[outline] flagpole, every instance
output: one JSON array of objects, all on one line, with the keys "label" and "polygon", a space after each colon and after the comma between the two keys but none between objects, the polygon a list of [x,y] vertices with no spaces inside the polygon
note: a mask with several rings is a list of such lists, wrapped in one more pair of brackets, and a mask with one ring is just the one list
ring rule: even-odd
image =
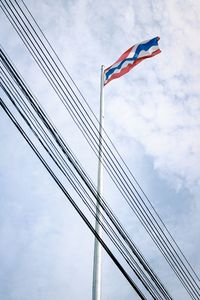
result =
[{"label": "flagpole", "polygon": [[[101,196],[102,198],[103,186],[103,163],[102,165],[103,157],[102,144],[103,140],[103,136],[104,116],[104,67],[102,64],[101,69],[100,92],[100,106],[99,129],[99,148],[98,165],[97,198],[96,218],[95,225],[95,229],[97,233],[101,238],[102,236],[102,229],[98,221],[98,220],[101,221],[101,215],[100,215],[102,210],[100,206]],[[93,273],[93,277],[92,296],[92,300],[99,300],[101,299],[101,295],[102,267],[102,248],[100,242],[95,238],[94,246],[94,250]]]}]

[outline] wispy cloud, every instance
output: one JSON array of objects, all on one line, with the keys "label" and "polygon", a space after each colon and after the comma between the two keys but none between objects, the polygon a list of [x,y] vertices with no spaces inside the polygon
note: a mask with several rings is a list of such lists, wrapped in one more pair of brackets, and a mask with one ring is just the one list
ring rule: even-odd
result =
[{"label": "wispy cloud", "polygon": [[[110,83],[105,89],[106,113],[106,126],[130,165],[139,176],[148,190],[150,197],[165,217],[168,225],[198,271],[200,264],[198,256],[200,243],[199,238],[199,213],[200,173],[199,168],[200,154],[200,144],[199,140],[200,126],[199,48],[200,44],[198,37],[200,17],[198,13],[200,6],[199,2],[183,1],[119,1],[52,1],[36,1],[27,3],[36,18],[97,115],[98,113],[100,66],[103,62],[107,66],[114,62],[126,49],[135,43],[159,35],[161,36],[160,44],[161,54],[138,65],[132,72],[121,78]],[[71,208],[61,203],[63,198],[32,154],[25,146],[2,112],[0,118],[1,129],[0,134],[1,147],[0,151],[1,217],[1,253],[0,294],[3,299],[27,299],[27,291],[32,294],[32,299],[63,299],[67,297],[71,299],[88,299],[90,295],[93,239]],[[9,24],[1,12],[0,41],[48,112],[90,174],[95,178],[96,170],[96,159],[91,153],[63,108],[59,103],[40,72]],[[118,206],[122,201],[114,189],[112,198],[106,188],[106,193],[118,211],[123,210],[121,216],[138,243],[159,272],[159,266],[163,266],[162,276],[179,299],[187,299],[187,295],[174,283],[167,266],[161,259],[133,216]],[[113,283],[110,291],[108,283],[104,282],[107,295],[116,299],[129,299],[132,292],[120,276],[107,261],[104,271],[108,281],[112,273]],[[117,282],[123,282],[124,288],[117,288]],[[138,235],[135,234],[134,228],[138,229]],[[81,287],[77,290],[77,281]]]}]

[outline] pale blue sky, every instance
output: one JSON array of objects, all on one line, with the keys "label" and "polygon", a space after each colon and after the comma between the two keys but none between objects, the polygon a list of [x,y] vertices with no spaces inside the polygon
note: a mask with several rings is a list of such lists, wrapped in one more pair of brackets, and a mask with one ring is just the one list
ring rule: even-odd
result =
[{"label": "pale blue sky", "polygon": [[[199,219],[200,209],[199,201],[200,191],[200,144],[199,140],[200,126],[199,82],[200,78],[198,33],[200,20],[198,13],[200,4],[196,1],[135,1],[131,0],[119,1],[64,1],[38,0],[26,2],[94,111],[98,114],[100,64],[110,65],[127,49],[133,44],[155,36],[160,36],[161,54],[140,64],[127,75],[110,83],[105,89],[106,128],[120,152],[192,264],[198,274],[200,269],[199,248],[200,244],[199,231],[200,223]],[[25,300],[28,296],[31,300],[76,299],[90,299],[91,287],[93,237],[65,199],[20,135],[0,108],[0,258],[0,298],[7,300]],[[97,165],[96,158],[89,148],[68,114],[61,105],[36,65],[5,17],[0,10],[0,42],[61,132],[72,149],[95,182]],[[158,252],[133,214],[129,211],[121,197],[105,175],[105,197],[119,214],[120,218],[131,234],[135,242],[153,265],[163,281],[176,299],[187,300],[188,296]],[[136,299],[132,290],[105,254],[104,262],[103,299]]]}]

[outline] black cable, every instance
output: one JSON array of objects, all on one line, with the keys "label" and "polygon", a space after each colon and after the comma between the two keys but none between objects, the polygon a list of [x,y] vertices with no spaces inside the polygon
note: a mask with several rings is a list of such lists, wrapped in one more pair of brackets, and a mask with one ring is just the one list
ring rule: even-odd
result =
[{"label": "black cable", "polygon": [[[166,299],[172,299],[170,298],[172,297],[168,298]],[[94,211],[93,214],[94,216]],[[157,299],[156,297],[155,299]]]},{"label": "black cable", "polygon": [[[104,133],[113,147],[119,157],[128,171],[131,176],[148,202],[156,215],[175,244],[183,257],[192,271],[196,278],[200,281],[199,277],[197,275],[182,251],[171,234],[163,221],[160,217],[150,201],[150,200],[138,182],[128,166],[121,155],[120,154],[112,141],[103,127],[103,129]],[[91,108],[83,95],[64,65],[51,45],[46,37],[44,33],[36,21],[34,17],[23,0],[21,0],[25,8],[28,12],[32,19],[50,48],[58,61],[60,63],[67,75],[70,79],[78,92],[84,101],[87,107],[97,122],[99,122],[99,121]],[[127,179],[129,179],[128,176]]]},{"label": "black cable", "polygon": [[[14,79],[19,83],[19,79],[17,78]],[[40,116],[41,118],[41,114],[40,112]],[[8,67],[11,68],[11,66]],[[45,119],[43,118],[42,116],[43,120]],[[15,76],[16,78],[16,73]],[[58,139],[57,137],[56,140]],[[5,57],[4,58],[5,60]],[[26,92],[25,91],[25,93],[26,93]]]},{"label": "black cable", "polygon": [[[51,157],[52,159],[53,157],[50,153],[48,149],[47,149],[45,145],[44,147],[43,141],[42,143],[40,138],[38,138],[38,135],[34,133],[42,144],[45,149]],[[83,195],[82,195],[78,192],[76,188],[75,189],[76,191],[83,201],[84,198],[83,197]],[[26,121],[26,122],[31,129],[32,129],[32,127],[29,122]],[[11,99],[13,98],[9,96],[9,93],[6,93],[9,98]],[[56,163],[57,166],[60,166],[58,165],[60,164]],[[66,175],[65,171],[64,174]],[[105,231],[106,233],[108,232],[106,231]],[[15,107],[17,108],[16,105]],[[17,110],[19,111],[18,108]],[[20,114],[22,115],[21,112]],[[70,183],[72,183],[71,181]],[[155,299],[157,299],[156,297]],[[13,103],[14,105],[14,102]],[[95,216],[95,213],[94,214]]]},{"label": "black cable", "polygon": [[20,132],[24,138],[28,143],[46,169],[60,188],[70,202],[81,217],[88,227],[99,241],[105,250],[119,269],[131,285],[141,299],[146,300],[148,300],[146,298],[133,281],[113,254],[104,242],[99,236],[89,221],[82,212],[77,205],[70,195],[56,176],[55,174],[44,159],[28,137],[17,121],[0,98],[0,104],[8,116]]},{"label": "black cable", "polygon": [[[160,298],[154,297],[152,298],[157,299],[163,299],[159,297]],[[93,217],[95,215],[95,211],[93,211]],[[49,152],[46,148],[45,146],[45,148],[48,152],[49,154]],[[140,276],[137,277],[142,278]],[[14,102],[12,100],[10,101]],[[31,125],[29,124],[28,124],[29,126]],[[42,142],[43,146],[44,146],[44,145]],[[120,252],[119,248],[118,249]],[[122,251],[121,252],[123,255]],[[129,264],[130,266],[130,261]],[[15,103],[13,103],[13,104],[14,104]],[[19,110],[18,109],[18,111],[19,111]],[[21,114],[21,113],[20,112],[20,114]],[[38,135],[37,136],[38,138]],[[41,140],[40,139],[40,141],[41,141]],[[51,155],[51,157],[52,157],[52,156]],[[63,171],[63,170],[62,169],[62,171]],[[65,175],[66,175],[66,174],[65,173]],[[71,182],[71,184],[72,184],[72,183]],[[77,191],[77,190],[76,189],[76,191]],[[80,194],[79,195],[80,197]],[[113,242],[113,239],[112,240]],[[115,244],[116,246],[116,243]],[[124,258],[124,255],[123,256]],[[170,299],[171,299],[171,298],[170,297]]]}]

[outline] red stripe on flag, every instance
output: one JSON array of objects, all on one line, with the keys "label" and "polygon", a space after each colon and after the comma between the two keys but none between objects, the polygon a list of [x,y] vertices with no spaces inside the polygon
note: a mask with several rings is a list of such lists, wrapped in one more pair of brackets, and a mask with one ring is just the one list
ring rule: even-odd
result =
[{"label": "red stripe on flag", "polygon": [[[132,63],[129,64],[118,73],[113,74],[109,79],[104,85],[105,85],[111,81],[112,80],[120,77],[127,73],[134,67],[141,62],[146,59],[154,56],[160,53],[162,51],[159,49],[155,51],[150,55],[140,58],[139,58]],[[110,67],[105,70],[105,71],[110,68]]]},{"label": "red stripe on flag", "polygon": [[126,52],[125,52],[120,56],[118,60],[114,62],[114,63],[104,70],[105,71],[106,71],[112,67],[112,66],[121,61],[125,59],[129,54],[132,50],[132,48],[135,46],[130,47]]}]

